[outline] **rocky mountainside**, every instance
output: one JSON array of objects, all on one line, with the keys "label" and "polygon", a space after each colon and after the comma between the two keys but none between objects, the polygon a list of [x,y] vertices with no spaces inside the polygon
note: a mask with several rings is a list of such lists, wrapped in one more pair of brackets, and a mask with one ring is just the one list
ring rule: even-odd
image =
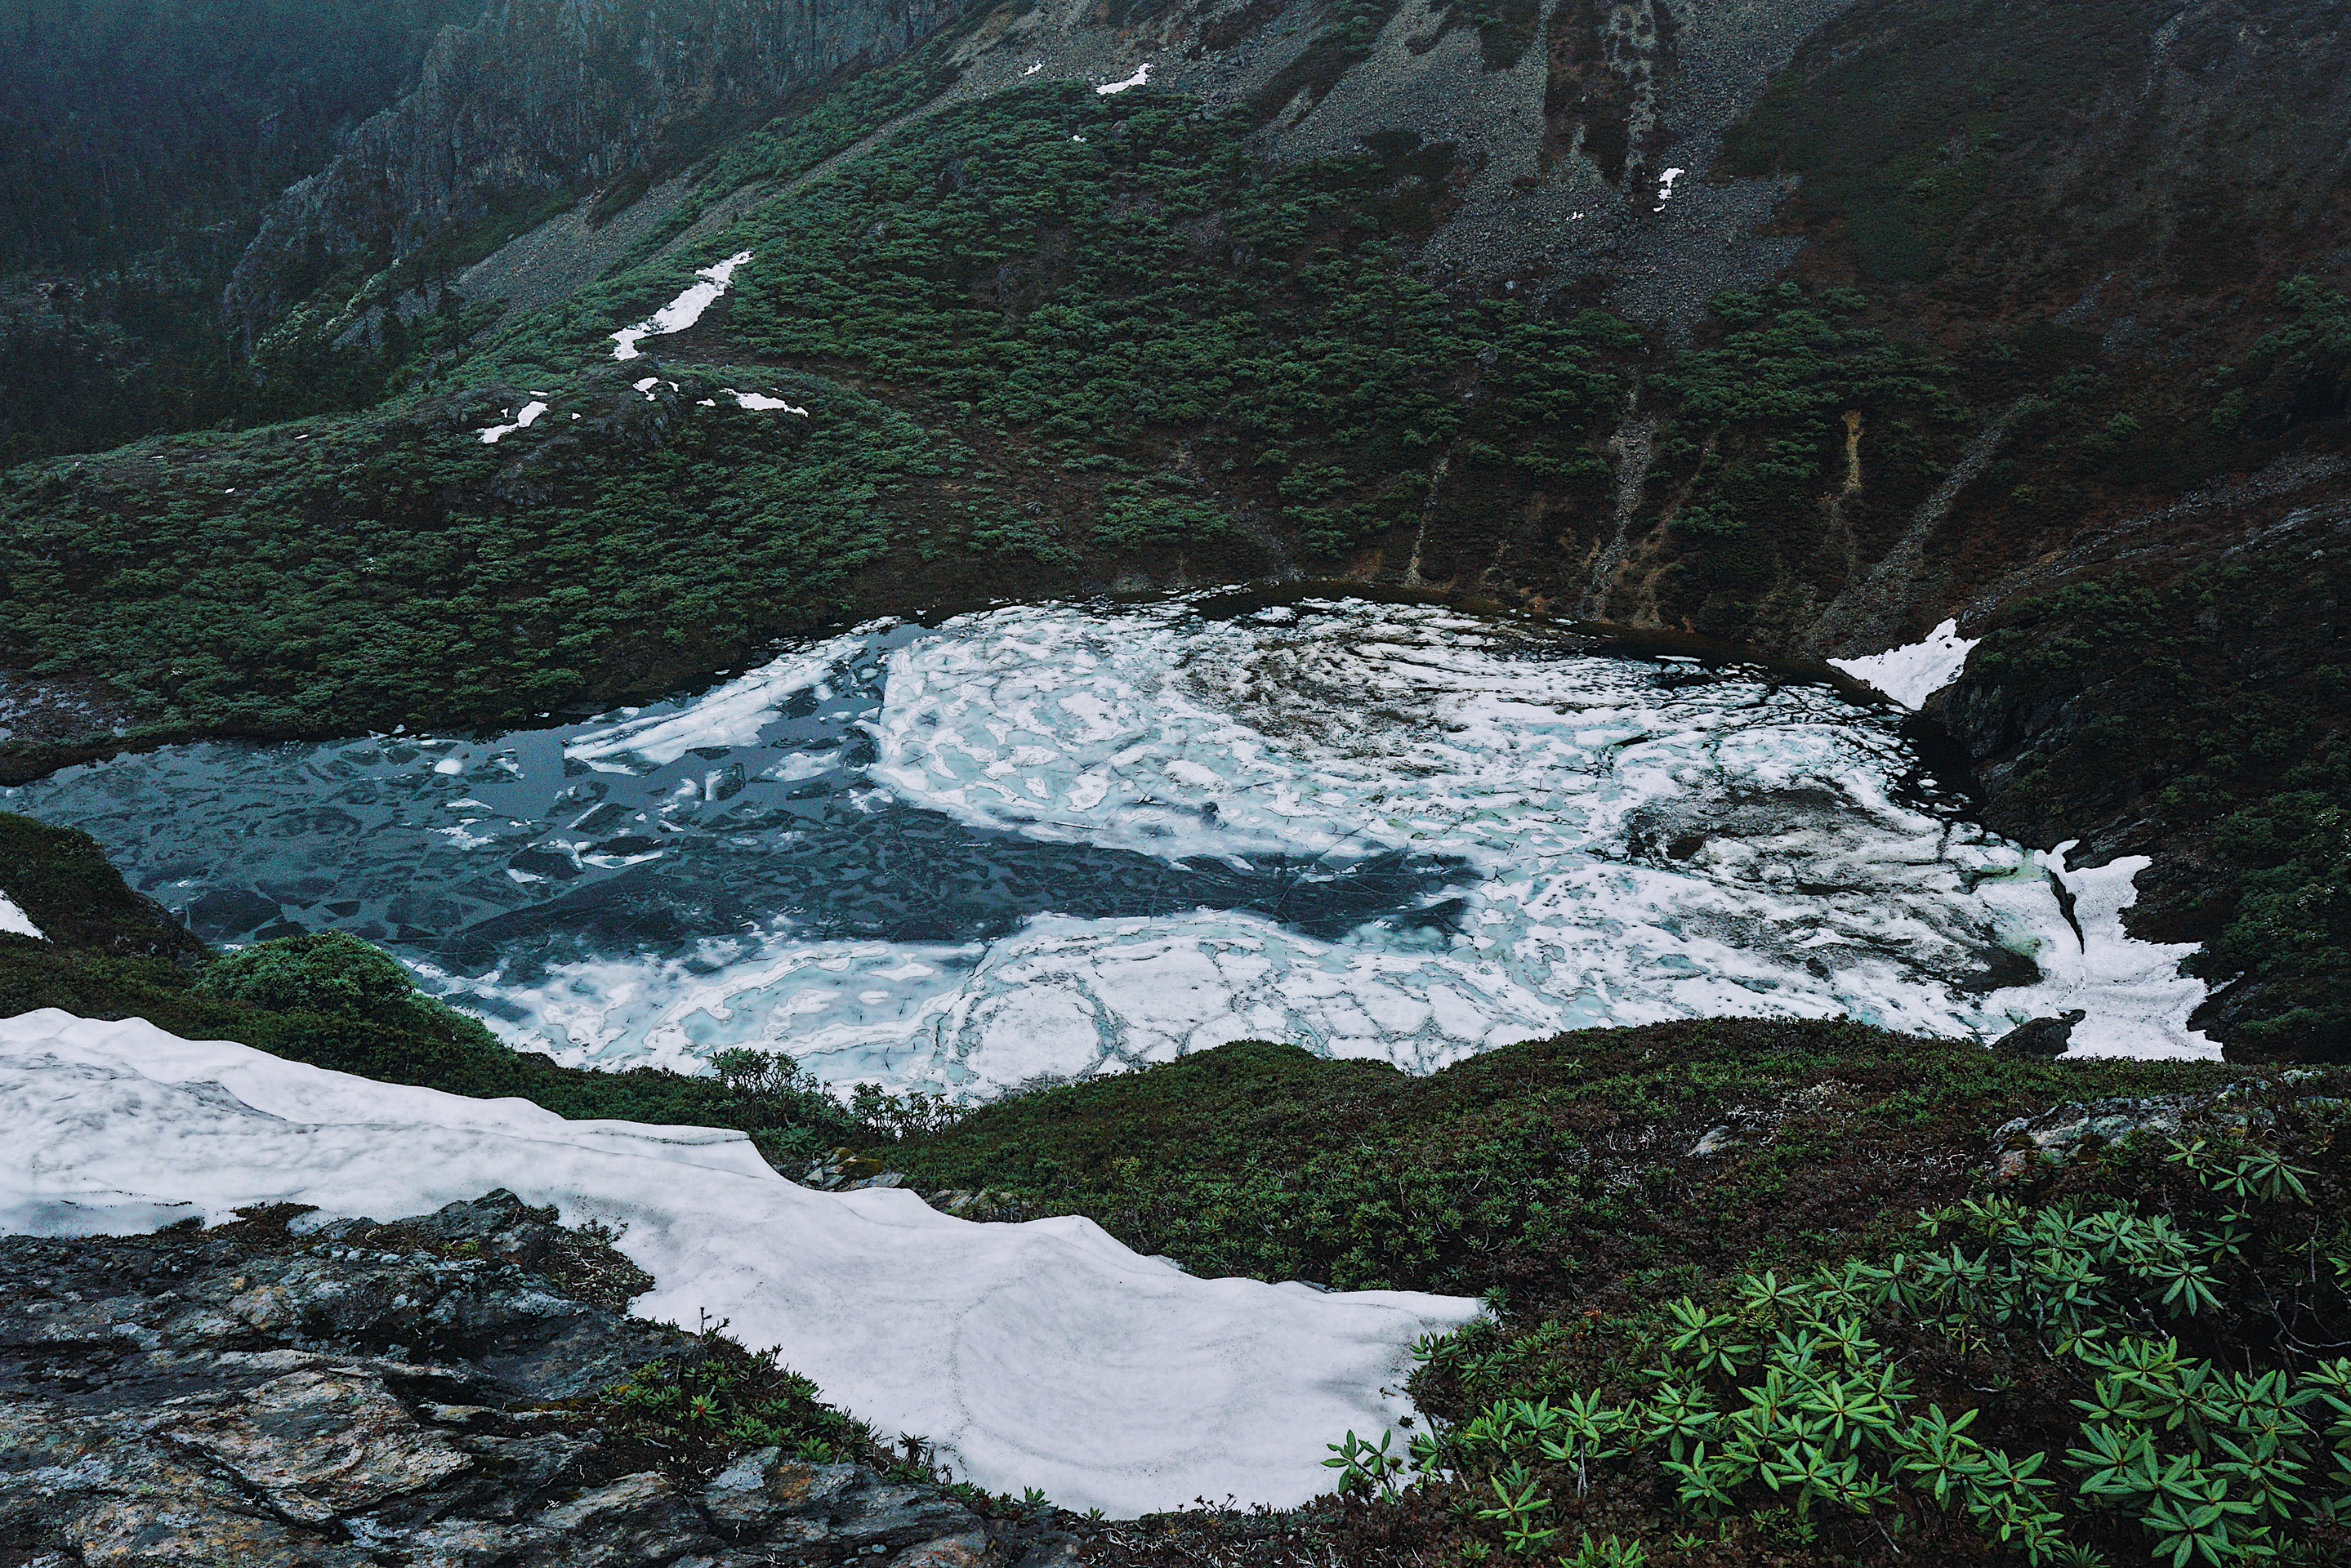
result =
[{"label": "rocky mountainside", "polygon": [[[759,0],[644,0],[601,5],[551,0],[499,0],[474,26],[444,33],[423,58],[416,83],[395,105],[361,124],[330,164],[286,192],[230,277],[222,307],[249,353],[294,303],[319,296],[332,312],[324,329],[340,337],[355,325],[345,296],[377,306],[368,328],[381,337],[381,268],[405,261],[432,247],[479,253],[503,220],[543,214],[592,193],[607,212],[625,207],[659,178],[687,164],[730,135],[768,120],[778,105],[842,72],[890,61],[960,14],[952,0],[897,0],[831,7]],[[413,288],[392,293],[392,307],[407,319],[434,308],[439,297]]]},{"label": "rocky mountainside", "polygon": [[268,0],[231,9],[191,0],[146,2],[11,0],[0,12],[0,463],[112,445],[159,430],[189,429],[308,406],[298,389],[256,389],[236,369],[218,317],[220,290],[279,192],[333,156],[340,136],[399,95],[439,28],[472,20],[480,0]]}]

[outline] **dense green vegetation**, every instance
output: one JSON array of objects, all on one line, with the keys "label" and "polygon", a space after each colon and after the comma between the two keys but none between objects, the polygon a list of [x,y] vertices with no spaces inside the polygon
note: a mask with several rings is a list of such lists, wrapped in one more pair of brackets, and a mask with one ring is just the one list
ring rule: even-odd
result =
[{"label": "dense green vegetation", "polygon": [[391,101],[441,26],[472,20],[480,0],[273,0],[236,6],[208,0],[7,0],[0,5],[0,466],[50,452],[91,450],[149,433],[267,412],[286,388],[266,394],[235,369],[218,316],[218,293],[269,202],[330,157],[339,133]]},{"label": "dense green vegetation", "polygon": [[[2341,1562],[2351,1469],[2351,1358],[2346,1358],[2351,1235],[2340,1215],[2342,1104],[2242,1085],[2210,1106],[2204,1131],[2133,1131],[2077,1169],[2039,1178],[2040,1201],[2002,1194],[1922,1214],[1905,1241],[1802,1274],[1758,1270],[1593,1329],[1589,1341],[1614,1342],[1589,1387],[1573,1388],[1593,1349],[1543,1355],[1545,1330],[1481,1356],[1490,1329],[1433,1348],[1429,1360],[1466,1384],[1503,1390],[1472,1417],[1416,1439],[1413,1458],[1483,1503],[1475,1515],[1514,1556],[1562,1545],[1606,1521],[1620,1561],[1650,1534],[1656,1561],[1707,1560],[1742,1533],[1818,1558],[1903,1553],[1938,1563],[1987,1555],[2070,1566],[2151,1558],[2167,1565]],[[1390,1459],[1350,1436],[1338,1462],[1357,1486],[1382,1486]]]},{"label": "dense green vegetation", "polygon": [[[1410,1288],[1496,1296],[1515,1317],[1635,1305],[1750,1261],[1792,1268],[1863,1244],[1883,1223],[1965,1197],[2001,1122],[2078,1095],[2175,1093],[2221,1082],[2221,1069],[2187,1064],[2049,1064],[1997,1057],[1972,1044],[1914,1040],[1855,1024],[1718,1020],[1584,1033],[1492,1051],[1422,1078],[1374,1063],[1323,1061],[1295,1046],[1255,1043],[1225,1047],[1142,1072],[982,1106],[945,1131],[874,1148],[921,1189],[986,1193],[972,1212],[1008,1217],[1085,1212],[1137,1251],[1170,1255],[1196,1273],[1305,1279],[1342,1288]],[[1733,1150],[1718,1159],[1687,1153],[1718,1127]]]},{"label": "dense green vegetation", "polygon": [[1801,173],[1796,211],[1809,222],[1838,221],[1865,276],[1884,285],[1924,282],[1951,265],[1961,234],[1990,204],[2022,209],[2034,202],[2047,142],[2076,110],[2079,90],[2136,56],[2148,36],[2171,15],[2151,1],[2004,6],[1991,0],[1914,0],[1879,10],[1861,29],[1873,47],[1824,47],[1775,81],[1761,104],[1726,137],[1725,164],[1740,174]]},{"label": "dense green vegetation", "polygon": [[[988,560],[1029,591],[1070,585],[1074,564],[1142,553],[1237,576],[1268,566],[1264,516],[1320,554],[1419,518],[1451,452],[1460,505],[1489,506],[1487,482],[1590,494],[1608,478],[1591,444],[1638,334],[1614,318],[1452,299],[1411,275],[1392,242],[1431,223],[1451,151],[1397,143],[1380,153],[1278,171],[1245,153],[1242,123],[1168,101],[1049,86],[951,110],[722,235],[719,249],[623,275],[501,334],[467,375],[480,384],[396,411],[127,449],[93,463],[19,470],[0,483],[0,658],[40,670],[101,670],[137,701],[139,733],[315,732],[407,722],[487,724],[658,689],[741,659],[767,640],[855,610],[860,576],[886,567],[895,608],[925,580],[947,592]],[[609,361],[607,334],[676,292],[696,265],[737,247],[763,258],[682,350],[714,362]],[[555,406],[540,426],[488,447],[475,434],[535,391]],[[808,417],[738,410],[721,387],[779,388]],[[787,167],[831,147],[838,127],[770,157]],[[657,366],[681,385],[643,397],[628,385]]]},{"label": "dense green vegetation", "polygon": [[833,612],[851,573],[881,556],[902,524],[883,496],[945,470],[949,452],[905,417],[832,387],[799,390],[821,411],[808,421],[696,404],[700,385],[652,402],[610,376],[559,392],[549,430],[512,474],[517,448],[483,445],[476,433],[520,400],[485,395],[401,420],[344,419],[239,439],[185,438],[124,450],[80,472],[19,470],[1,500],[12,524],[0,547],[9,652],[31,666],[105,668],[139,698],[150,732],[332,732],[407,722],[459,724],[519,720],[579,700],[689,679]]},{"label": "dense green vegetation", "polygon": [[1651,381],[1677,415],[1659,442],[1664,515],[1682,556],[1659,589],[1659,608],[1712,634],[1734,638],[1751,632],[1763,596],[1788,579],[1811,583],[1826,596],[1845,581],[1855,559],[1880,556],[1947,469],[1968,410],[1951,386],[1952,369],[1930,352],[1851,319],[1868,301],[1849,288],[1810,296],[1792,283],[1725,296],[1713,304],[1720,335],[1668,363]]},{"label": "dense green vegetation", "polygon": [[668,265],[594,289],[495,343],[486,359],[507,369],[570,364],[597,352],[612,324],[642,316],[716,256],[747,248],[758,257],[705,332],[729,351],[917,397],[997,462],[975,473],[974,528],[1034,507],[1081,546],[1102,500],[1092,472],[1140,482],[1136,500],[1181,522],[1132,533],[1217,549],[1216,515],[1257,506],[1280,517],[1314,554],[1328,556],[1421,514],[1433,463],[1474,423],[1470,456],[1589,485],[1607,477],[1588,452],[1592,422],[1621,395],[1604,351],[1638,348],[1638,332],[1599,314],[1543,317],[1503,301],[1460,301],[1412,274],[1396,245],[1430,229],[1447,200],[1453,150],[1405,134],[1354,157],[1273,168],[1247,151],[1245,115],[1205,115],[1187,100],[1139,94],[1110,100],[1065,82],[946,110]]}]

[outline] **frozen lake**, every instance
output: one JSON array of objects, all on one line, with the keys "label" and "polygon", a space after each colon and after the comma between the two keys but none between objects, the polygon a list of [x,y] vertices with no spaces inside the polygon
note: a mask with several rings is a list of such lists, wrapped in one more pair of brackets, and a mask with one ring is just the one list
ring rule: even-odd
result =
[{"label": "frozen lake", "polygon": [[90,830],[131,879],[219,942],[335,926],[381,942],[511,1040],[579,1064],[682,1065],[737,1043],[788,1049],[825,1077],[984,1096],[1045,1074],[1078,1075],[1257,1036],[1427,1071],[1482,1048],[1582,1025],[1724,1013],[1857,1017],[1900,1030],[1984,1037],[2069,1005],[2090,1012],[2076,1046],[2138,1054],[2217,1054],[2185,1025],[2203,987],[2174,973],[2179,952],[2121,937],[2130,865],[2085,873],[1983,832],[1900,736],[1900,714],[1754,665],[1634,655],[1567,631],[1427,606],[1213,599],[1141,607],[1015,606],[921,627],[882,624],[807,645],[698,698],[490,740],[397,734],[322,745],[190,745],[72,770],[0,795],[7,807]]}]

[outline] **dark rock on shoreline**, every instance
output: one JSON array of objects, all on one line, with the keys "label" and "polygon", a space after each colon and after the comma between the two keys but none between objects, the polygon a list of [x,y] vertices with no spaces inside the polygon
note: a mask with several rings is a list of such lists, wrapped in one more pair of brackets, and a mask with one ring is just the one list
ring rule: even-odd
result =
[{"label": "dark rock on shoreline", "polygon": [[504,1191],[412,1221],[309,1225],[288,1210],[256,1211],[237,1225],[125,1238],[0,1238],[0,1564],[281,1565],[670,1563],[706,1567],[852,1561],[889,1568],[1010,1564],[1061,1540],[1032,1521],[987,1521],[943,1486],[910,1483],[862,1463],[802,1464],[768,1447],[705,1479],[641,1437],[617,1431],[591,1396],[650,1361],[689,1362],[708,1353],[704,1338],[623,1314],[626,1299],[652,1283],[596,1235],[567,1231]]}]

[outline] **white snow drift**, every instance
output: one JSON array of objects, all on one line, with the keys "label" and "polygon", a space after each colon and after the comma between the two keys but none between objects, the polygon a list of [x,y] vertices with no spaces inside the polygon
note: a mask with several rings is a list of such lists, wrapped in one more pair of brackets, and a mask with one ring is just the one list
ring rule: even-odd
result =
[{"label": "white snow drift", "polygon": [[0,933],[18,935],[46,940],[44,932],[5,891],[0,891]]},{"label": "white snow drift", "polygon": [[1864,657],[1827,661],[1832,665],[1869,684],[1908,709],[1916,711],[1933,694],[1957,679],[1970,650],[1981,640],[1959,638],[1955,619],[1946,619],[1917,643]]},{"label": "white snow drift", "polygon": [[545,401],[534,400],[525,404],[512,422],[486,428],[480,432],[480,440],[485,444],[495,444],[507,435],[520,430],[527,429],[549,409]]},{"label": "white snow drift", "polygon": [[709,306],[726,292],[737,269],[752,259],[753,253],[746,249],[696,272],[696,281],[645,321],[610,335],[615,345],[611,358],[623,361],[639,357],[637,344],[645,337],[675,334],[692,327]]},{"label": "white snow drift", "polygon": [[231,1043],[187,1043],[139,1020],[97,1023],[48,1009],[0,1023],[0,1139],[17,1155],[0,1166],[0,1230],[50,1235],[137,1232],[193,1215],[219,1222],[245,1205],[298,1200],[335,1216],[404,1217],[504,1186],[577,1223],[592,1220],[622,1229],[618,1247],[658,1281],[637,1312],[690,1324],[707,1310],[751,1346],[781,1345],[785,1362],[878,1428],[930,1437],[962,1474],[998,1490],[1038,1486],[1061,1505],[1129,1515],[1209,1498],[1290,1506],[1327,1488],[1323,1445],[1347,1432],[1384,1431],[1411,1408],[1395,1388],[1412,1339],[1473,1318],[1477,1303],[1411,1293],[1319,1293],[1304,1285],[1197,1279],[1127,1250],[1083,1218],[981,1226],[941,1216],[907,1192],[814,1193],[776,1176],[738,1132],[566,1120],[518,1099],[486,1101],[377,1083],[295,1064]]}]

